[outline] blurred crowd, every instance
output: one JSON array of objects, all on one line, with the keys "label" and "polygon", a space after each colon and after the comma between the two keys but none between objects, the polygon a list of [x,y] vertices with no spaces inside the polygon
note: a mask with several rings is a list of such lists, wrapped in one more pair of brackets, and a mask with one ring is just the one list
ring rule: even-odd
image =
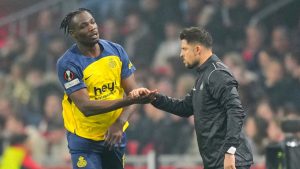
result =
[{"label": "blurred crowd", "polygon": [[[152,89],[157,89],[162,93],[182,99],[194,85],[195,73],[191,70],[186,69],[179,58],[180,48],[179,33],[183,27],[198,26],[207,28],[214,38],[214,45],[213,50],[232,71],[239,83],[239,92],[244,108],[247,113],[244,129],[251,144],[257,166],[264,163],[262,158],[265,154],[265,149],[269,144],[282,142],[287,135],[282,131],[280,124],[283,119],[294,119],[300,117],[300,21],[299,2],[293,2],[253,24],[249,21],[262,11],[277,2],[270,0],[129,0],[125,1],[121,0],[89,0],[85,1],[77,1],[77,7],[84,7],[93,11],[101,33],[101,38],[121,44],[125,49],[137,69],[135,76],[140,85]],[[63,35],[63,31],[59,30],[59,24],[63,17],[68,11],[49,9],[40,11],[31,21],[29,33],[25,36],[2,34],[0,54],[0,156],[8,160],[13,148],[16,154],[21,146],[24,156],[28,155],[35,164],[42,166],[67,166],[70,162],[61,112],[61,101],[64,89],[59,85],[56,75],[56,61],[68,48],[73,43],[71,38]],[[187,119],[168,114],[148,104],[136,106],[136,111],[130,121],[130,126],[127,131],[128,141],[127,154],[146,154],[154,149],[159,154],[184,154],[199,155],[198,149],[195,138],[193,116]]]}]

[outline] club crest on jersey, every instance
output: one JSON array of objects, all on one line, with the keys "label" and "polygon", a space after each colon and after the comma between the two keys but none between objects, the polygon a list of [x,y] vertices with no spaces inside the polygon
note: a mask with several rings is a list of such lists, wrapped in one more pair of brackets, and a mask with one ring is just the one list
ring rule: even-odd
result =
[{"label": "club crest on jersey", "polygon": [[64,73],[64,78],[66,81],[70,81],[74,79],[75,76],[73,72],[69,70],[66,70]]},{"label": "club crest on jersey", "polygon": [[113,59],[109,59],[109,60],[108,64],[110,68],[115,68],[117,64],[115,60]]}]

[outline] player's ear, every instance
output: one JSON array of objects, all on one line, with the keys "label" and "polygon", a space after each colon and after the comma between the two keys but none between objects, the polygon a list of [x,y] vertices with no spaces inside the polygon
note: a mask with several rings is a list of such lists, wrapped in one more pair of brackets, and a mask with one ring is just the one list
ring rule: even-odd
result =
[{"label": "player's ear", "polygon": [[76,38],[75,33],[73,29],[71,29],[69,30],[69,34],[72,38]]}]

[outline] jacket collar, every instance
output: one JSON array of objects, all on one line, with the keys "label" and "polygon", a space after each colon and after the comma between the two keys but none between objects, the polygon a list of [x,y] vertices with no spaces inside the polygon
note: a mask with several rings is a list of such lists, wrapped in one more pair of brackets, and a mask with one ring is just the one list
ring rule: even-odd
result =
[{"label": "jacket collar", "polygon": [[196,69],[197,72],[199,73],[203,71],[209,64],[210,66],[210,63],[218,61],[220,61],[220,59],[214,54],[212,55],[202,64],[198,67]]}]

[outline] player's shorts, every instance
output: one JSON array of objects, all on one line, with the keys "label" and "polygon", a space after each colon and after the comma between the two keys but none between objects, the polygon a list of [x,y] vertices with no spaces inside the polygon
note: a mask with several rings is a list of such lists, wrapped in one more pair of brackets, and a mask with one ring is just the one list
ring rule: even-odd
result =
[{"label": "player's shorts", "polygon": [[117,145],[109,151],[109,147],[105,146],[103,141],[95,141],[88,139],[83,138],[69,132],[67,132],[68,147],[70,152],[72,161],[73,169],[124,169],[125,151],[126,141],[126,137],[125,132],[123,135],[121,145]]}]

